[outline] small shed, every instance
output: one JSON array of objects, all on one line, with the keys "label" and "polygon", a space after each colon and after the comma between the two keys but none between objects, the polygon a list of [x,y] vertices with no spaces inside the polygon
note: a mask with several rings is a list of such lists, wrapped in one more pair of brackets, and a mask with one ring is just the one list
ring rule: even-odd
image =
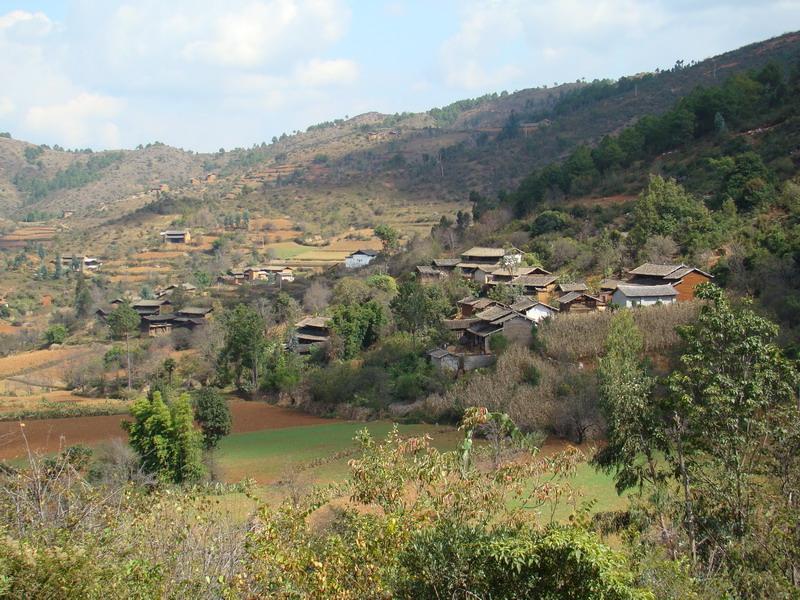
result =
[{"label": "small shed", "polygon": [[345,259],[345,267],[349,269],[354,269],[364,267],[370,264],[378,255],[378,251],[369,249],[360,249],[348,255]]},{"label": "small shed", "polygon": [[613,294],[612,299],[613,304],[622,307],[628,308],[638,306],[648,306],[658,304],[668,304],[677,302],[678,292],[671,284],[652,285],[630,284],[619,284]]}]

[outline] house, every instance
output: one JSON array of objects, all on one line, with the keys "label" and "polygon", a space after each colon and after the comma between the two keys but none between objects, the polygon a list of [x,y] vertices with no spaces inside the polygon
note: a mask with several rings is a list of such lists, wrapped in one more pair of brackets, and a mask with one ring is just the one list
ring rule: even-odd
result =
[{"label": "house", "polygon": [[522,314],[529,320],[535,323],[539,323],[542,319],[554,317],[559,311],[559,309],[540,302],[534,299],[525,297],[521,297],[515,303],[510,306],[511,309]]},{"label": "house", "polygon": [[514,248],[509,249],[486,247],[478,247],[476,246],[462,253],[461,258],[461,263],[474,263],[486,265],[499,265],[504,257],[509,256],[513,262],[520,263],[522,259],[522,252]]},{"label": "house", "polygon": [[262,268],[269,278],[280,284],[286,282],[293,282],[295,278],[294,268],[280,265],[269,265]]},{"label": "house", "polygon": [[196,319],[206,321],[210,319],[213,312],[213,307],[185,307],[175,312],[175,316],[178,318],[185,318]]},{"label": "house", "polygon": [[370,264],[378,255],[378,251],[369,249],[361,249],[352,253],[345,258],[345,268],[352,269],[361,268]]},{"label": "house", "polygon": [[612,302],[612,297],[621,281],[614,279],[609,278],[601,280],[599,287],[599,292],[597,295],[604,303],[609,304]]},{"label": "house", "polygon": [[557,276],[553,275],[540,275],[522,275],[513,279],[511,283],[512,285],[520,287],[523,295],[532,297],[541,302],[547,303],[555,290]]},{"label": "house", "polygon": [[515,278],[524,275],[550,275],[550,272],[540,267],[522,266],[517,265],[509,269],[498,267],[491,271],[491,277],[489,283],[509,283]]},{"label": "house", "polygon": [[459,371],[461,364],[460,356],[442,348],[429,351],[427,355],[432,365],[441,371],[455,373]]},{"label": "house", "polygon": [[464,276],[480,284],[486,284],[491,278],[491,274],[495,267],[494,265],[488,265],[477,263],[465,263],[461,262],[458,266],[461,270]]},{"label": "house", "polygon": [[679,293],[671,284],[649,285],[623,283],[619,283],[612,296],[612,303],[621,307],[647,306],[661,303],[666,304],[673,303],[677,301]]},{"label": "house", "polygon": [[302,354],[307,354],[311,352],[313,348],[321,345],[325,345],[329,342],[331,333],[330,327],[331,321],[331,317],[306,317],[295,324],[295,331],[292,346],[295,352]]},{"label": "house", "polygon": [[630,271],[628,283],[643,285],[659,285],[670,284],[678,292],[677,301],[685,301],[694,299],[696,288],[699,284],[709,282],[713,279],[713,276],[697,268],[682,264],[678,265],[670,265],[646,263]]},{"label": "house", "polygon": [[174,319],[173,315],[150,314],[142,317],[140,324],[141,333],[150,337],[159,337],[164,335],[168,335],[172,332],[174,325]]},{"label": "house", "polygon": [[163,239],[164,243],[181,244],[185,244],[191,241],[191,235],[189,230],[168,230],[160,233],[160,234]]},{"label": "house", "polygon": [[245,280],[249,281],[264,280],[268,280],[268,274],[266,270],[260,267],[247,267],[243,272]]},{"label": "house", "polygon": [[197,291],[197,287],[190,283],[183,283],[179,284],[172,284],[160,290],[156,294],[157,298],[162,298],[173,294],[175,291],[180,290],[187,296],[194,296]]},{"label": "house", "polygon": [[591,312],[601,310],[605,310],[605,305],[600,299],[585,292],[574,291],[566,294],[557,299],[560,312]]},{"label": "house", "polygon": [[[77,270],[84,270],[95,271],[103,264],[96,258],[85,256],[62,255],[60,258],[62,268]],[[55,264],[56,260],[51,261]]]},{"label": "house", "polygon": [[465,333],[465,343],[467,347],[485,354],[491,353],[490,342],[492,336],[501,334],[511,342],[522,344],[530,344],[532,337],[532,322],[523,315],[506,306],[498,305],[475,314],[477,322],[468,328]]},{"label": "house", "polygon": [[417,279],[422,283],[430,283],[439,281],[447,277],[446,273],[430,266],[422,265],[416,267]]},{"label": "house", "polygon": [[453,272],[461,261],[461,259],[457,258],[437,258],[432,260],[432,267],[438,270],[448,274]]},{"label": "house", "polygon": [[557,286],[558,291],[563,295],[572,292],[584,292],[588,291],[588,286],[583,282],[576,282],[572,283],[562,283]]},{"label": "house", "polygon": [[500,303],[489,298],[482,297],[478,298],[472,296],[468,296],[458,301],[459,312],[462,318],[469,318],[476,314],[493,306],[499,305]]},{"label": "house", "polygon": [[131,304],[132,308],[142,317],[154,315],[159,315],[172,312],[172,305],[171,301],[165,298],[160,299],[141,299],[136,301]]}]

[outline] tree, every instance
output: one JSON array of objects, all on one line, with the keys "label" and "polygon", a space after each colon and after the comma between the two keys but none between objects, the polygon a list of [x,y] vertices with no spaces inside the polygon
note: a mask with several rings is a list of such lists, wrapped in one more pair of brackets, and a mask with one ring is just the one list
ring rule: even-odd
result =
[{"label": "tree", "polygon": [[171,386],[172,382],[173,373],[177,367],[177,362],[173,358],[169,357],[163,361],[162,367],[167,374],[168,380],[168,384]]},{"label": "tree", "polygon": [[771,447],[782,429],[769,416],[797,407],[797,387],[800,380],[795,366],[786,359],[774,341],[778,331],[777,326],[747,307],[735,309],[719,287],[709,284],[698,287],[697,297],[708,302],[702,307],[696,324],[686,326],[678,330],[685,344],[679,367],[668,377],[670,422],[668,433],[673,449],[667,456],[679,476],[684,496],[686,527],[693,558],[702,551],[705,556],[713,556],[727,545],[726,540],[742,540],[752,525],[755,494],[763,482],[762,457],[764,450]]},{"label": "tree", "polygon": [[143,469],[148,473],[155,475],[161,482],[178,483],[187,483],[199,480],[205,474],[202,462],[202,435],[194,428],[194,418],[188,394],[184,394],[168,404],[163,401],[160,392],[155,392],[152,399],[142,398],[134,402],[131,408],[132,421],[125,421],[122,425],[129,435],[129,443],[139,456]]},{"label": "tree", "polygon": [[139,314],[131,307],[129,303],[125,302],[121,304],[108,315],[107,320],[108,325],[114,338],[120,339],[124,338],[126,344],[127,380],[127,384],[129,391],[132,387],[132,373],[130,343],[130,337],[138,328],[141,320]]},{"label": "tree", "polygon": [[376,300],[372,299],[360,304],[342,304],[333,308],[331,325],[333,330],[341,341],[342,345],[342,357],[346,359],[354,358],[360,351],[366,349],[379,339],[381,327],[387,322],[383,307]]},{"label": "tree", "polygon": [[331,291],[329,287],[322,282],[315,279],[309,286],[305,292],[303,298],[303,305],[306,310],[314,314],[320,314],[329,304],[331,296]]},{"label": "tree", "polygon": [[216,388],[206,387],[197,392],[194,399],[195,417],[202,430],[204,447],[208,450],[215,448],[220,440],[230,433],[232,424],[230,409],[226,400]]},{"label": "tree", "polygon": [[49,346],[55,344],[62,344],[66,339],[68,333],[66,327],[61,324],[56,324],[51,326],[46,330],[44,335],[46,344]]},{"label": "tree", "polygon": [[[268,345],[265,332],[266,326],[264,318],[253,309],[243,304],[239,304],[224,316],[225,337],[218,361],[219,372],[222,380],[229,380],[232,374],[238,390],[256,394],[259,388],[260,371]],[[249,372],[249,380],[244,380],[242,376],[245,371]]]},{"label": "tree", "polygon": [[381,241],[383,248],[383,254],[390,255],[398,248],[400,235],[398,231],[390,226],[385,224],[380,224],[373,229],[376,236]]},{"label": "tree", "polygon": [[63,275],[62,257],[60,253],[56,255],[54,270],[54,274],[53,275],[54,279],[59,280]]},{"label": "tree", "polygon": [[416,336],[437,326],[451,311],[450,303],[440,287],[423,285],[415,279],[403,282],[399,287],[398,294],[390,303],[390,307],[394,315],[396,324],[400,330],[409,332],[412,337],[412,343],[416,346]]},{"label": "tree", "polygon": [[74,305],[76,316],[80,318],[84,318],[88,316],[92,305],[92,298],[85,278],[82,273],[77,276],[75,290]]}]

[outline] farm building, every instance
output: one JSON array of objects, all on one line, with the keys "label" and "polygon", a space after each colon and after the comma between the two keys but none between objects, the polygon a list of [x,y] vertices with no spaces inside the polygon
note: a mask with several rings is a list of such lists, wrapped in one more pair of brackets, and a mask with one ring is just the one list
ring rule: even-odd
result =
[{"label": "farm building", "polygon": [[699,284],[709,282],[713,279],[711,275],[697,268],[685,265],[667,265],[646,263],[630,271],[628,283],[642,285],[671,285],[677,292],[677,301],[686,301],[694,298],[696,288]]},{"label": "farm building", "polygon": [[171,284],[160,290],[156,294],[157,298],[161,298],[172,295],[175,292],[179,290],[188,296],[194,296],[197,291],[197,287],[189,283],[183,283],[179,284]]},{"label": "farm building", "polygon": [[460,368],[460,357],[456,354],[454,354],[447,350],[439,348],[429,351],[427,354],[431,363],[438,369],[445,372],[457,372]]},{"label": "farm building", "polygon": [[437,258],[432,260],[432,267],[444,272],[449,273],[453,272],[461,261],[459,258]]},{"label": "farm building", "polygon": [[555,289],[555,283],[558,278],[554,275],[522,275],[512,280],[511,284],[522,288],[523,295],[532,297],[541,302],[545,302],[549,301]]},{"label": "farm building", "polygon": [[563,295],[572,292],[584,292],[588,291],[588,286],[583,282],[576,282],[572,283],[562,283],[557,286],[558,291]]},{"label": "farm building", "polygon": [[446,273],[431,266],[422,265],[416,267],[417,279],[422,283],[430,283],[439,281],[447,277]]},{"label": "farm building", "polygon": [[608,304],[612,302],[612,297],[621,281],[607,278],[602,280],[599,285],[599,291],[598,296],[604,303]]},{"label": "farm building", "polygon": [[469,318],[479,312],[500,304],[499,302],[485,297],[480,297],[468,296],[458,301],[457,305],[459,309],[459,313],[462,318]]},{"label": "farm building", "polygon": [[168,230],[160,233],[164,243],[179,244],[185,244],[191,241],[191,235],[189,230]]},{"label": "farm building", "polygon": [[295,331],[292,346],[295,352],[302,354],[308,354],[315,346],[324,345],[329,342],[331,333],[330,328],[331,317],[306,317],[295,324]]},{"label": "farm building", "polygon": [[517,265],[509,269],[498,267],[491,271],[490,283],[510,283],[515,278],[524,275],[550,275],[550,272],[541,267],[521,266]]},{"label": "farm building", "polygon": [[487,354],[491,353],[490,348],[490,340],[493,335],[501,334],[511,342],[528,345],[532,338],[532,322],[521,314],[505,306],[499,305],[480,312],[475,315],[477,322],[470,326],[465,333],[465,343],[468,348]]},{"label": "farm building", "polygon": [[605,304],[597,297],[584,292],[572,291],[558,298],[559,310],[562,312],[591,312],[605,309]]},{"label": "farm building", "polygon": [[345,268],[352,269],[361,268],[370,264],[378,255],[377,251],[369,249],[361,249],[352,253],[345,258]]},{"label": "farm building", "polygon": [[529,320],[535,323],[539,323],[542,319],[554,317],[559,311],[559,309],[530,298],[522,297],[510,306],[511,309],[524,315]]},{"label": "farm building", "polygon": [[628,308],[636,306],[647,306],[661,303],[666,304],[676,302],[679,293],[671,284],[648,285],[620,283],[617,287],[612,296],[612,303],[618,306]]},{"label": "farm building", "polygon": [[142,299],[134,301],[131,305],[134,310],[142,317],[153,315],[158,315],[172,312],[172,302],[164,297],[160,299]]},{"label": "farm building", "polygon": [[522,256],[522,252],[514,248],[506,250],[502,248],[482,247],[473,247],[461,254],[461,263],[473,263],[487,265],[499,265],[502,259],[507,256],[512,257],[517,263],[521,262]]},{"label": "farm building", "polygon": [[[85,270],[94,271],[100,268],[102,264],[99,259],[91,257],[85,256],[62,255],[60,258],[62,268],[76,270],[74,271]],[[55,259],[51,262],[56,263]]]}]

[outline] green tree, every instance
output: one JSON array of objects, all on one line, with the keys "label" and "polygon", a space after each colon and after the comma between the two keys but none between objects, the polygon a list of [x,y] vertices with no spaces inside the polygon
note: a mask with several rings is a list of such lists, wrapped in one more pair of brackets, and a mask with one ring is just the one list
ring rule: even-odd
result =
[{"label": "green tree", "polygon": [[107,322],[113,337],[117,339],[125,339],[126,347],[127,377],[127,384],[129,391],[132,387],[132,373],[130,343],[130,337],[139,327],[141,320],[139,314],[126,302],[121,304],[110,313],[107,318]]},{"label": "green tree", "polygon": [[55,344],[63,344],[67,337],[68,332],[65,326],[61,324],[55,324],[57,325],[52,325],[46,330],[44,335],[46,344],[49,346]]},{"label": "green tree", "polygon": [[92,300],[86,279],[81,272],[76,278],[76,283],[74,299],[74,306],[77,317],[84,318],[88,316],[92,306]]},{"label": "green tree", "polygon": [[[239,390],[256,394],[259,388],[261,369],[268,346],[265,330],[266,326],[264,319],[253,309],[243,304],[239,304],[224,316],[225,338],[218,360],[219,374],[224,381],[233,378]],[[245,372],[249,373],[248,379],[242,378]]]},{"label": "green tree", "polygon": [[795,366],[785,358],[774,340],[778,331],[777,326],[747,307],[735,309],[721,289],[706,283],[697,290],[697,297],[708,302],[701,309],[697,322],[679,329],[685,345],[679,368],[668,377],[671,426],[668,432],[673,448],[667,456],[680,478],[686,510],[685,521],[692,555],[712,557],[727,546],[728,540],[740,540],[748,533],[756,506],[754,498],[763,481],[762,457],[764,450],[773,444],[780,432],[768,415],[797,407],[798,374]]},{"label": "green tree", "polygon": [[62,257],[60,253],[56,255],[53,278],[57,280],[61,279],[63,275]]},{"label": "green tree", "polygon": [[412,335],[412,342],[415,346],[417,335],[425,333],[440,324],[441,320],[447,317],[452,310],[450,303],[440,287],[436,286],[425,286],[415,279],[403,282],[399,287],[397,296],[391,301],[390,306],[395,318],[398,329],[408,332]]},{"label": "green tree", "polygon": [[195,417],[202,430],[204,447],[208,450],[215,448],[220,440],[231,432],[232,422],[230,409],[226,400],[216,388],[207,387],[200,390],[196,393],[194,401]]},{"label": "green tree", "polygon": [[398,249],[400,233],[397,230],[390,226],[385,224],[380,224],[374,228],[375,236],[381,241],[383,248],[383,253],[389,255]]},{"label": "green tree", "polygon": [[168,357],[162,364],[163,369],[167,374],[168,382],[171,386],[174,371],[177,367],[177,363],[174,358]]},{"label": "green tree", "polygon": [[369,300],[360,304],[342,304],[333,308],[331,325],[333,330],[341,341],[342,345],[342,357],[346,359],[354,358],[360,351],[369,347],[378,340],[381,328],[386,323],[386,318],[383,307],[376,300]]},{"label": "green tree", "polygon": [[139,456],[144,471],[154,475],[162,482],[177,483],[189,483],[199,480],[205,474],[202,462],[202,435],[194,428],[194,418],[188,394],[184,394],[168,404],[163,401],[160,392],[155,392],[152,399],[144,398],[135,401],[131,407],[132,421],[123,421],[123,428],[129,433],[129,443]]}]

